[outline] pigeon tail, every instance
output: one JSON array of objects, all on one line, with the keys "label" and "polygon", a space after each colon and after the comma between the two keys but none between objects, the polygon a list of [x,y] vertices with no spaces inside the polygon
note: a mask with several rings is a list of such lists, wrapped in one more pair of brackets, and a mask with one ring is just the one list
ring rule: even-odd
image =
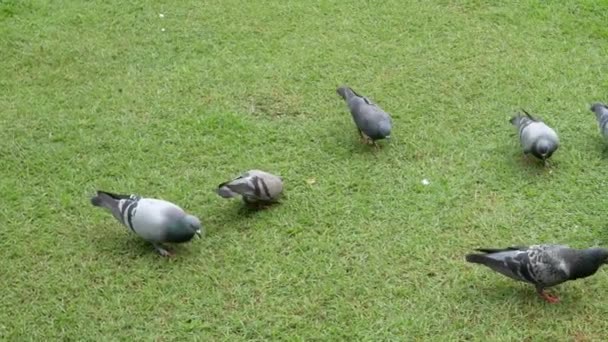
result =
[{"label": "pigeon tail", "polygon": [[503,262],[487,256],[482,254],[469,254],[465,256],[466,261],[470,263],[475,263],[479,264],[484,265],[501,273],[503,273],[504,272],[500,270],[504,268]]},{"label": "pigeon tail", "polygon": [[358,97],[362,98],[364,97],[355,92],[352,88],[347,85],[343,85],[336,89],[336,91],[343,99],[347,101],[351,98],[354,97]]},{"label": "pigeon tail", "polygon": [[509,121],[512,124],[516,126],[519,126],[520,121],[522,117],[521,113],[516,115],[512,116]]},{"label": "pigeon tail", "polygon": [[597,102],[599,103],[594,103],[590,108],[591,111],[594,112],[596,117],[599,122],[600,120],[600,124],[604,123],[605,125],[605,117],[608,116],[608,108],[605,104],[601,103]]},{"label": "pigeon tail", "polygon": [[539,121],[538,119],[534,117],[528,112],[524,109],[523,108],[521,109],[530,120],[535,121]]},{"label": "pigeon tail", "polygon": [[102,205],[102,199],[98,196],[93,196],[91,199],[91,204],[94,206],[101,207]]},{"label": "pigeon tail", "polygon": [[103,191],[98,190],[97,195],[91,198],[91,204],[94,206],[103,207],[107,207],[111,206],[112,202],[122,199],[126,199],[130,198],[130,195],[121,195]]},{"label": "pigeon tail", "polygon": [[230,181],[225,182],[219,185],[218,186],[217,192],[221,197],[226,198],[230,198],[249,193],[253,190],[249,183],[249,179],[245,177],[240,176]]},{"label": "pigeon tail", "polygon": [[347,100],[348,98],[348,92],[350,92],[351,91],[349,87],[345,85],[344,85],[337,88],[336,91],[344,100]]},{"label": "pigeon tail", "polygon": [[219,195],[224,198],[231,198],[237,196],[238,194],[233,191],[228,187],[227,183],[223,183],[219,185],[217,191],[218,195]]},{"label": "pigeon tail", "polygon": [[468,254],[465,256],[465,260],[470,263],[474,263],[481,264],[485,265],[488,261],[490,259],[481,254]]},{"label": "pigeon tail", "polygon": [[477,251],[485,253],[495,253],[508,251],[519,250],[524,250],[527,248],[523,246],[510,246],[512,247],[500,248],[476,248]]},{"label": "pigeon tail", "polygon": [[590,110],[596,112],[604,110],[608,108],[604,103],[600,102],[596,102],[595,104],[594,102],[590,108]]}]

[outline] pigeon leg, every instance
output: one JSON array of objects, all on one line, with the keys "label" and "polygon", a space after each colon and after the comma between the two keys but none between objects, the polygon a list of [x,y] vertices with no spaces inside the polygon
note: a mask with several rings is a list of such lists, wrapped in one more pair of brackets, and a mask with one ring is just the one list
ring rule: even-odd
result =
[{"label": "pigeon leg", "polygon": [[259,202],[261,203],[257,204],[257,208],[261,210],[267,209],[271,207],[273,203],[271,202]]},{"label": "pigeon leg", "polygon": [[537,288],[537,293],[538,291],[539,296],[549,303],[554,304],[559,302],[559,298],[546,292],[545,290],[541,288]]},{"label": "pigeon leg", "polygon": [[369,145],[373,143],[373,140],[360,130],[359,131],[361,143],[363,143],[367,145]]},{"label": "pigeon leg", "polygon": [[244,196],[243,195],[242,199],[245,204],[250,207],[255,207],[259,206],[259,201],[249,199],[248,197]]},{"label": "pigeon leg", "polygon": [[267,203],[263,201],[260,201],[250,200],[245,197],[243,197],[243,200],[246,206],[251,209],[257,210],[261,210],[265,209],[270,206],[271,203]]},{"label": "pigeon leg", "polygon": [[358,130],[360,137],[360,141],[361,143],[365,144],[369,143],[366,141],[368,141],[366,135],[360,130]]},{"label": "pigeon leg", "polygon": [[173,255],[166,247],[161,244],[157,243],[154,243],[153,245],[155,249],[160,255],[165,257],[169,257]]},{"label": "pigeon leg", "polygon": [[261,201],[257,202],[248,204],[250,207],[259,210],[264,210],[269,208],[276,202],[266,202]]}]

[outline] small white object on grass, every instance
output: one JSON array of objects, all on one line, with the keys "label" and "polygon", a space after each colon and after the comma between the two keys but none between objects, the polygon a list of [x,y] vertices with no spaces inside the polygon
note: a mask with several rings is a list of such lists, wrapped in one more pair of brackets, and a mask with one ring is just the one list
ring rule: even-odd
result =
[{"label": "small white object on grass", "polygon": [[425,184],[425,186],[430,184],[430,181],[429,180],[425,178],[425,180],[424,178],[421,182],[424,186]]},{"label": "small white object on grass", "polygon": [[164,18],[164,14],[160,13],[159,16],[160,18]]},{"label": "small white object on grass", "polygon": [[165,28],[161,28],[161,32],[165,32]]}]

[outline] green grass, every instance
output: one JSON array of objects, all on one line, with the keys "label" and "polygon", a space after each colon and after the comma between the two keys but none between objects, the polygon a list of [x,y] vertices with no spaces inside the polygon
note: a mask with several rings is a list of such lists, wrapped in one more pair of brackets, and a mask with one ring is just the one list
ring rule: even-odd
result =
[{"label": "green grass", "polygon": [[[488,1],[387,1],[380,3],[353,1],[104,1],[0,1],[0,219],[0,336],[2,340],[185,340],[401,340],[603,340],[608,334],[608,273],[558,286],[561,304],[545,304],[530,287],[464,262],[464,255],[474,247],[555,242],[575,246],[608,245],[605,211],[608,161],[589,103],[607,100],[608,9],[604,1],[523,2],[511,4]],[[205,239],[177,247],[177,257],[165,260],[106,213],[91,206],[88,200],[96,188],[169,199],[201,217],[207,230]],[[240,200],[226,201],[213,192],[215,185],[253,167],[279,174],[287,181],[284,204],[254,214],[243,212]],[[393,141],[376,154],[359,144],[352,120],[334,88],[344,83],[369,96],[394,116]],[[525,161],[508,118],[522,106],[556,128],[563,142],[549,169]]]}]

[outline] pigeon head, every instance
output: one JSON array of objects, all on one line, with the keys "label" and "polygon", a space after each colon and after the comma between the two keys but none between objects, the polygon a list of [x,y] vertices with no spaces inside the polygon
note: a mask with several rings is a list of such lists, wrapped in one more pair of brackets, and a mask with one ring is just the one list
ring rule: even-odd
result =
[{"label": "pigeon head", "polygon": [[546,160],[546,159],[550,158],[553,153],[557,148],[556,144],[553,142],[549,140],[545,139],[539,139],[534,146],[532,150],[532,154],[536,157],[542,160]]},{"label": "pigeon head", "polygon": [[381,120],[378,124],[378,132],[380,136],[390,140],[391,129],[392,127],[390,119],[385,119],[387,120]]},{"label": "pigeon head", "polygon": [[201,239],[203,227],[199,219],[192,215],[185,215],[174,221],[173,224],[169,225],[168,229],[166,233],[166,241],[169,242],[180,243],[189,241],[196,235]]},{"label": "pigeon head", "polygon": [[181,219],[182,223],[182,225],[189,229],[189,230],[195,234],[200,238],[202,237],[202,229],[203,229],[201,221],[195,216],[191,215],[186,215]]},{"label": "pigeon head", "polygon": [[594,247],[578,251],[578,256],[572,266],[571,270],[570,279],[582,278],[590,276],[596,273],[599,268],[604,264],[608,263],[608,249],[598,247]]},{"label": "pigeon head", "polygon": [[595,247],[594,248],[590,248],[586,250],[587,253],[593,261],[593,263],[599,265],[603,264],[608,263],[608,248]]}]

